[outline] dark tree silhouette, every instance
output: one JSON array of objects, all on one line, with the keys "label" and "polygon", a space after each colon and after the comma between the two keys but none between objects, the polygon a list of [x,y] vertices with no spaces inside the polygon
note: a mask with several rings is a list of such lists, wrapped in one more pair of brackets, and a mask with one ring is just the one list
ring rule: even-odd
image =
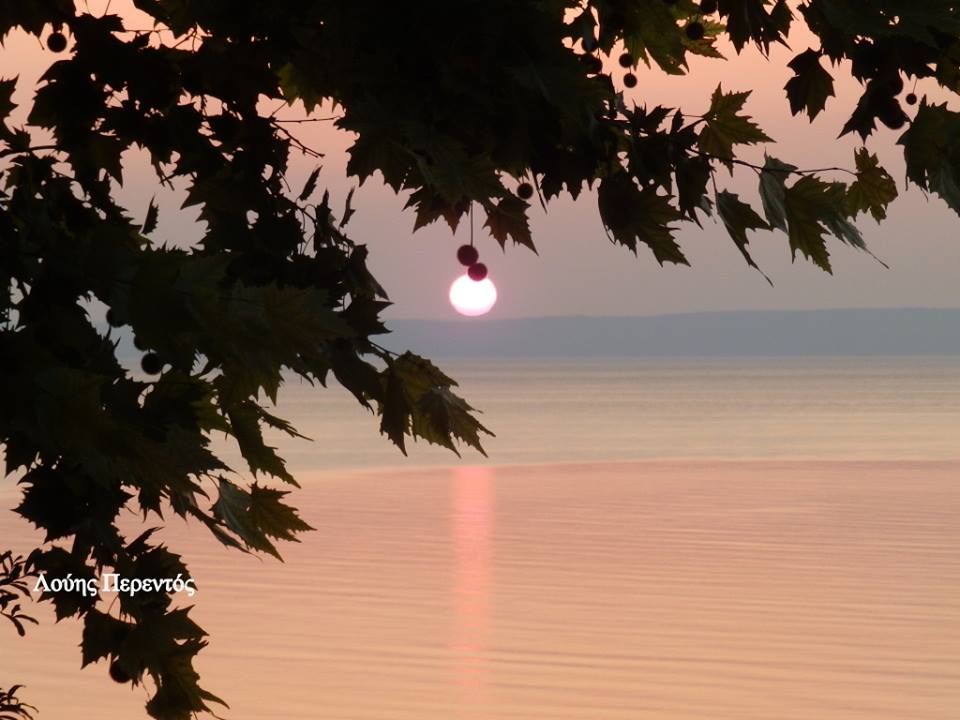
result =
[{"label": "dark tree silhouette", "polygon": [[[856,219],[865,212],[882,221],[898,187],[867,147],[858,149],[848,172],[810,171],[768,154],[761,165],[737,157],[738,150],[770,139],[743,111],[750,91],[718,87],[698,113],[627,101],[620,88],[637,86],[636,66],[644,62],[681,75],[691,54],[718,58],[717,38],[728,37],[737,52],[784,42],[793,22],[806,23],[819,45],[796,52],[786,93],[790,111],[816,117],[834,93],[831,69],[850,69],[864,91],[842,132],[869,138],[878,125],[900,130],[909,180],[960,211],[960,114],[904,90],[904,80],[931,78],[948,91],[960,91],[960,5],[948,1],[806,0],[792,10],[784,0],[477,0],[380,3],[319,0],[134,0],[156,25],[129,29],[117,14],[94,15],[73,0],[0,1],[0,36],[25,31],[44,43],[51,58],[23,128],[10,123],[15,76],[0,81],[0,375],[0,434],[8,474],[18,474],[24,490],[16,512],[45,533],[24,570],[50,577],[94,578],[105,571],[144,579],[188,576],[182,558],[144,533],[132,541],[117,530],[117,515],[131,506],[160,523],[161,511],[195,519],[229,547],[278,555],[276,544],[309,529],[280,489],[240,480],[208,447],[212,431],[233,436],[252,473],[296,486],[282,459],[263,440],[265,426],[296,435],[294,428],[268,411],[286,371],[323,385],[331,375],[379,417],[380,430],[403,450],[406,438],[479,449],[484,429],[443,371],[413,353],[392,354],[376,343],[387,295],[366,268],[367,249],[344,234],[351,203],[336,217],[314,171],[300,192],[289,190],[285,177],[291,153],[313,153],[297,138],[296,127],[262,108],[300,102],[309,114],[328,100],[338,104],[337,128],[355,133],[347,173],[361,181],[377,172],[416,211],[416,228],[443,218],[453,229],[475,205],[496,241],[534,247],[526,214],[531,204],[596,188],[600,218],[609,238],[635,252],[644,245],[660,264],[688,262],[674,238],[676,223],[717,215],[751,267],[748,231],[783,231],[792,250],[830,271],[829,238],[866,250]],[[112,614],[95,594],[45,593],[59,617],[83,620],[82,663],[108,662],[112,678],[151,686],[150,716],[185,719],[219,701],[199,685],[192,659],[206,643],[205,634],[165,589],[123,595]],[[199,207],[204,238],[191,249],[171,249],[157,235],[158,207],[124,208],[116,198],[123,180],[122,153],[131,147],[147,152],[160,187],[179,180],[189,187],[186,205]],[[133,373],[116,358],[116,331],[100,331],[86,312],[93,299],[107,306],[110,326],[132,333],[143,352],[141,372]],[[737,164],[756,170],[762,208],[716,186],[717,170]],[[0,712],[17,713],[14,693],[0,691]]]}]

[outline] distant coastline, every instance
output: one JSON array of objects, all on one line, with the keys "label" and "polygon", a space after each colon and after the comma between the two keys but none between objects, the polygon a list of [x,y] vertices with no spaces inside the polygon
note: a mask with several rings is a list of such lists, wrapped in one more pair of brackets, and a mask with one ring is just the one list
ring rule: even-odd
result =
[{"label": "distant coastline", "polygon": [[561,316],[506,319],[418,320],[389,320],[386,324],[393,331],[380,342],[392,350],[412,349],[428,356],[498,356],[502,357],[551,356],[623,356],[646,357],[685,356],[960,356],[960,309],[893,308],[779,311],[728,311],[628,317]]}]

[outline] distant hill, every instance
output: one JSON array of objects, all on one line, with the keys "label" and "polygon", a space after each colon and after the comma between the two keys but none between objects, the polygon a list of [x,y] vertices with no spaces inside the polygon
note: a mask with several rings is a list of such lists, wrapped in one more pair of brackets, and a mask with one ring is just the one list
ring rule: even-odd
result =
[{"label": "distant hill", "polygon": [[512,319],[468,319],[449,321],[393,320],[386,323],[395,332],[382,338],[381,343],[393,350],[411,349],[428,356],[765,356],[844,355],[960,355],[960,309],[845,309],[841,310],[716,312],[636,317],[547,317]]}]

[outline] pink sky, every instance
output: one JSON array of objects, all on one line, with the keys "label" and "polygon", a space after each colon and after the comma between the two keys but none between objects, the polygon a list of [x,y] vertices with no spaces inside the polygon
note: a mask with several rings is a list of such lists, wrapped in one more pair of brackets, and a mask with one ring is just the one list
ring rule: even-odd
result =
[{"label": "pink sky", "polygon": [[[478,246],[500,293],[500,301],[488,317],[552,315],[631,315],[713,310],[915,306],[960,307],[960,219],[936,198],[928,201],[914,189],[900,196],[883,227],[864,217],[859,224],[872,250],[892,267],[889,271],[864,254],[831,242],[835,272],[832,278],[804,261],[792,265],[785,235],[765,232],[751,237],[754,257],[775,282],[773,289],[745,264],[720,224],[707,220],[703,229],[685,223],[677,236],[694,267],[658,267],[651,254],[642,248],[638,258],[606,241],[592,192],[575,201],[553,201],[547,213],[535,207],[531,219],[539,257],[524,249],[508,247],[506,254],[476,225]],[[795,32],[790,39],[793,51],[776,47],[768,62],[752,49],[726,62],[693,58],[690,77],[669,77],[656,70],[644,71],[633,94],[638,102],[678,106],[693,114],[703,111],[718,81],[728,90],[754,90],[746,108],[777,143],[744,152],[744,159],[762,161],[763,150],[802,167],[851,166],[856,138],[835,139],[859,94],[855,81],[838,79],[838,93],[815,124],[791,116],[782,88],[791,73],[784,65],[794,54],[810,46],[809,35]],[[447,299],[448,287],[461,271],[453,253],[466,236],[466,226],[454,238],[446,225],[436,224],[413,234],[413,215],[402,211],[404,201],[372,177],[355,194],[356,213],[348,228],[353,239],[371,246],[371,267],[397,305],[387,312],[391,317],[455,318]],[[127,157],[123,197],[135,216],[142,214],[155,192],[162,201],[158,239],[182,241],[200,236],[193,209],[181,213],[177,196],[157,193],[150,169],[141,157]],[[354,183],[343,174],[350,137],[325,123],[297,126],[301,139],[327,154],[319,185],[329,187],[337,209]],[[0,57],[6,75],[19,74],[22,80],[15,101],[28,103],[34,79],[54,57],[32,38],[8,36]],[[904,177],[902,156],[894,142],[899,133],[882,128],[869,143],[898,181]],[[755,178],[747,171],[721,183],[756,202]],[[294,161],[290,184],[296,188],[314,166],[306,159]],[[283,115],[300,118],[303,111],[293,106]],[[114,3],[112,11],[124,11],[124,3]],[[918,93],[935,89],[921,85]]]}]

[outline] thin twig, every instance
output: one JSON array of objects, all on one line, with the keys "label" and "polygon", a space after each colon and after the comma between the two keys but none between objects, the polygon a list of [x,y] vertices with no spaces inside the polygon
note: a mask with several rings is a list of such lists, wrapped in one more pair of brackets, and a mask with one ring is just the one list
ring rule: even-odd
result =
[{"label": "thin twig", "polygon": [[342,115],[341,115],[327,117],[317,118],[287,119],[272,118],[272,121],[276,123],[302,123],[325,122],[339,120],[345,116]]},{"label": "thin twig", "polygon": [[[763,166],[740,159],[730,157],[726,158],[691,148],[690,152],[698,156],[723,162],[727,162],[750,168],[758,172],[770,172],[772,171]],[[828,172],[841,172],[856,176],[856,172],[846,168],[836,167],[823,167],[825,168],[781,170],[779,168],[774,171],[786,174],[791,174],[804,175]]]},{"label": "thin twig", "polygon": [[276,120],[271,120],[271,124],[277,131],[281,133],[289,139],[291,143],[295,145],[301,152],[317,159],[323,158],[324,154],[308,146],[291,133],[281,125],[278,124]]}]

